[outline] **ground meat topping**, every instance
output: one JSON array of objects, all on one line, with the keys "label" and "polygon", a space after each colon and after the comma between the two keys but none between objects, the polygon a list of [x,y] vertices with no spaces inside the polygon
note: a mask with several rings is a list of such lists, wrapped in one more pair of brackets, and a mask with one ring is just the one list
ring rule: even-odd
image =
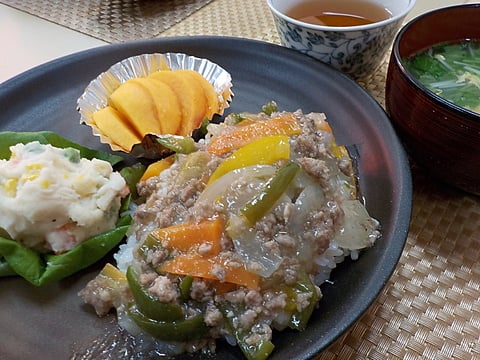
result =
[{"label": "ground meat topping", "polygon": [[[238,128],[235,124],[240,118],[227,117],[224,124],[208,124],[209,134],[198,143],[199,151],[188,155],[178,154],[172,166],[159,175],[139,184],[137,190],[145,201],[135,210],[133,232],[137,244],[132,257],[132,264],[143,272],[138,279],[158,301],[180,304],[187,320],[201,313],[208,330],[202,337],[181,344],[187,352],[215,352],[215,338],[226,336],[230,343],[242,341],[248,346],[255,346],[262,342],[271,340],[273,328],[280,330],[292,325],[293,313],[311,309],[322,295],[318,285],[328,279],[329,273],[343,257],[344,253],[335,242],[336,236],[345,224],[344,202],[350,195],[342,184],[353,180],[351,162],[332,150],[335,144],[324,114],[305,114],[296,110],[294,116],[303,132],[289,136],[290,161],[299,165],[299,170],[279,197],[275,198],[258,220],[251,224],[243,212],[244,206],[258,195],[264,193],[267,185],[287,161],[283,159],[274,163],[241,166],[221,177],[208,185],[209,177],[236,149],[221,155],[208,154],[209,141],[219,134],[225,134]],[[216,243],[206,240],[187,249],[171,248],[166,241],[149,248],[143,243],[152,230],[185,223],[196,223],[219,218],[225,225]],[[116,294],[110,292],[107,286],[97,281],[90,283],[84,290],[85,301],[91,303],[100,315],[116,306]],[[197,267],[186,275],[179,269],[166,273],[159,271],[165,261],[175,260],[181,256],[198,261]],[[282,112],[271,114],[246,114],[241,115],[248,119],[245,124],[282,116]],[[259,281],[248,287],[228,276],[237,270],[240,278],[244,273]],[[232,340],[236,334],[244,334],[241,339]],[[376,237],[380,233],[374,232],[369,236]]]},{"label": "ground meat topping", "polygon": [[149,288],[149,292],[153,295],[157,297],[159,301],[167,303],[175,302],[178,296],[175,284],[166,276],[158,276],[153,282],[153,283]]},{"label": "ground meat topping", "polygon": [[83,299],[85,303],[91,304],[94,308],[97,315],[100,316],[105,316],[114,308],[118,308],[122,305],[123,299],[130,297],[130,292],[127,284],[120,285],[117,283],[113,284],[112,279],[100,276],[97,276],[96,278],[87,283],[86,287],[79,292],[79,296]]},{"label": "ground meat topping", "polygon": [[192,282],[192,285],[190,289],[190,297],[194,300],[205,302],[212,300],[214,295],[214,292],[205,281],[199,280],[197,279]]}]

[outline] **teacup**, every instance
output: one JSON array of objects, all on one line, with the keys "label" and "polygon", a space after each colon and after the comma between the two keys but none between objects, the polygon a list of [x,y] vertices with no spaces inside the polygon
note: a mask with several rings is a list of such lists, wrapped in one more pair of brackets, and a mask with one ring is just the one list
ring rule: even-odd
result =
[{"label": "teacup", "polygon": [[294,7],[312,0],[266,0],[271,10],[282,45],[299,51],[317,59],[356,79],[370,75],[381,65],[390,48],[396,34],[404,20],[415,4],[415,0],[368,0],[368,2],[382,7],[388,11],[389,15],[386,19],[364,25],[348,26],[333,26],[319,25],[295,19],[288,15]]}]

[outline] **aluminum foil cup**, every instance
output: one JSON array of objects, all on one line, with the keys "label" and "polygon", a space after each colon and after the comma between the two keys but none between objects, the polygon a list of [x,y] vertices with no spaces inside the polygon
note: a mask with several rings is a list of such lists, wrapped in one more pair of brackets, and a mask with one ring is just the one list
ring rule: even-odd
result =
[{"label": "aluminum foil cup", "polygon": [[233,96],[231,75],[223,68],[207,59],[200,58],[181,53],[154,53],[139,55],[127,58],[113,65],[106,71],[102,73],[96,78],[89,83],[84,92],[77,100],[77,109],[80,114],[80,123],[85,124],[91,127],[93,135],[99,137],[101,142],[110,145],[111,149],[115,151],[125,151],[123,148],[113,142],[98,129],[92,120],[92,114],[108,105],[109,96],[123,83],[130,79],[135,78],[145,77],[157,71],[169,69],[172,70],[184,69],[197,71],[212,84],[219,100],[219,107],[217,114],[222,115],[225,109],[228,108]]}]

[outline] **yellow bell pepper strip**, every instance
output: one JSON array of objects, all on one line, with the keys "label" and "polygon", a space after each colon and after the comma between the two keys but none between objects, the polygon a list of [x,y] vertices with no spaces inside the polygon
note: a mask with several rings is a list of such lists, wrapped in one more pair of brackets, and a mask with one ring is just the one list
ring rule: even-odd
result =
[{"label": "yellow bell pepper strip", "polygon": [[[332,135],[331,148],[332,153],[336,158],[341,159],[349,156],[348,152],[345,146],[341,146],[336,144],[334,137]],[[316,126],[318,130],[324,131],[333,134],[333,131],[330,125],[326,120],[327,119],[317,119]]]},{"label": "yellow bell pepper strip", "polygon": [[165,341],[188,341],[202,337],[208,330],[208,326],[206,325],[202,313],[189,318],[184,318],[173,321],[162,321],[151,319],[144,315],[134,305],[128,308],[128,316],[143,330],[155,338]]},{"label": "yellow bell pepper strip", "polygon": [[264,189],[256,195],[241,208],[240,211],[252,226],[265,215],[282,195],[284,193],[295,177],[300,168],[299,164],[292,162],[288,162],[277,170],[275,174],[265,185]]},{"label": "yellow bell pepper strip", "polygon": [[170,155],[170,156],[150,164],[146,169],[139,181],[145,181],[150,178],[156,176],[157,176],[163,171],[170,167],[173,163],[175,159],[175,155]]},{"label": "yellow bell pepper strip", "polygon": [[154,230],[149,234],[145,240],[144,244],[148,249],[158,245],[168,249],[175,249],[182,252],[187,252],[191,250],[196,250],[201,244],[207,244],[211,247],[207,253],[210,255],[216,255],[220,252],[222,235],[224,230],[223,221],[219,218],[209,219],[196,223],[184,223]]},{"label": "yellow bell pepper strip", "polygon": [[144,315],[152,320],[165,321],[174,321],[183,318],[183,311],[180,305],[171,303],[165,303],[160,301],[150,294],[147,289],[140,284],[138,280],[138,276],[131,266],[127,268],[126,277],[136,305],[139,311]]},{"label": "yellow bell pepper strip", "polygon": [[[333,131],[330,125],[325,118],[317,118],[316,125],[317,129],[332,134],[330,144],[330,150],[333,157],[339,160],[348,160],[351,164],[351,159],[346,146],[338,145],[333,135]],[[338,179],[342,187],[345,187],[346,191],[350,193],[353,198],[357,197],[356,181],[354,177],[350,176],[344,180]],[[341,179],[345,176],[340,175]]]},{"label": "yellow bell pepper strip", "polygon": [[[113,307],[117,309],[122,306],[127,305],[131,302],[131,296],[124,296],[128,290],[128,283],[125,274],[116,267],[110,263],[106,263],[98,275],[96,276],[95,281],[100,285],[107,295]],[[110,309],[99,309],[97,313],[100,317],[101,316],[107,313]]]},{"label": "yellow bell pepper strip", "polygon": [[116,267],[110,263],[106,263],[102,270],[100,271],[99,275],[102,276],[107,277],[113,280],[117,281],[121,283],[126,283],[127,281],[126,275],[122,272]]},{"label": "yellow bell pepper strip", "polygon": [[208,150],[211,154],[218,155],[222,155],[239,148],[255,140],[265,136],[276,135],[286,135],[288,136],[298,134],[302,132],[300,125],[293,115],[290,113],[285,113],[269,119],[268,120],[255,122],[247,125],[235,127],[233,130],[227,133],[213,137],[208,146]]},{"label": "yellow bell pepper strip", "polygon": [[269,340],[264,340],[254,344],[247,343],[247,339],[251,334],[251,330],[239,330],[237,324],[239,317],[244,311],[241,306],[233,306],[233,304],[223,302],[219,304],[219,308],[223,315],[229,331],[235,338],[239,347],[247,360],[266,360],[274,350],[274,344]]},{"label": "yellow bell pepper strip", "polygon": [[212,174],[207,184],[207,186],[225,174],[236,169],[253,165],[269,165],[281,160],[288,160],[290,157],[290,145],[288,136],[284,135],[278,135],[274,136],[270,136],[262,137],[240,148],[223,161]]},{"label": "yellow bell pepper strip", "polygon": [[[204,257],[196,253],[189,253],[187,254],[181,254],[170,260],[163,262],[157,269],[158,272],[169,273],[179,275],[189,275],[193,277],[197,277],[211,280],[235,284],[258,290],[260,281],[259,276],[249,271],[243,266],[233,266],[225,263],[217,257]],[[215,270],[222,267],[222,279],[215,275]]]}]

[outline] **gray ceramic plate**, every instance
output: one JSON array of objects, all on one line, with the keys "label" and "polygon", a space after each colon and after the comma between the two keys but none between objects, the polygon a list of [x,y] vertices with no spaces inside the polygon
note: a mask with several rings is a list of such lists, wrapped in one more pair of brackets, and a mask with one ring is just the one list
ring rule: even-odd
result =
[{"label": "gray ceramic plate", "polygon": [[[332,283],[322,287],[325,296],[312,318],[310,326],[303,332],[288,331],[274,335],[275,351],[271,359],[307,359],[330,344],[356,321],[375,299],[389,278],[399,259],[406,239],[411,211],[411,181],[409,167],[403,150],[382,108],[363,90],[349,78],[306,56],[285,48],[266,43],[243,39],[219,37],[189,37],[160,39],[105,46],[68,56],[35,68],[0,85],[0,130],[23,131],[52,130],[86,146],[108,150],[91,135],[89,127],[79,125],[76,101],[90,80],[116,62],[135,54],[161,52],[181,52],[210,59],[229,71],[233,78],[235,96],[229,112],[247,111],[258,112],[263,104],[274,99],[281,109],[291,111],[301,108],[305,111],[325,112],[333,128],[339,143],[348,145],[357,165],[361,188],[368,211],[382,223],[383,237],[356,262],[347,261],[332,273]],[[120,342],[113,315],[99,320],[89,307],[84,306],[77,293],[98,271],[102,263],[56,284],[37,289],[19,278],[0,279],[0,359],[111,359],[110,350]],[[220,342],[218,358],[242,359],[241,352]],[[103,343],[106,347],[105,351],[94,356],[88,350],[92,345],[98,348]]]}]

